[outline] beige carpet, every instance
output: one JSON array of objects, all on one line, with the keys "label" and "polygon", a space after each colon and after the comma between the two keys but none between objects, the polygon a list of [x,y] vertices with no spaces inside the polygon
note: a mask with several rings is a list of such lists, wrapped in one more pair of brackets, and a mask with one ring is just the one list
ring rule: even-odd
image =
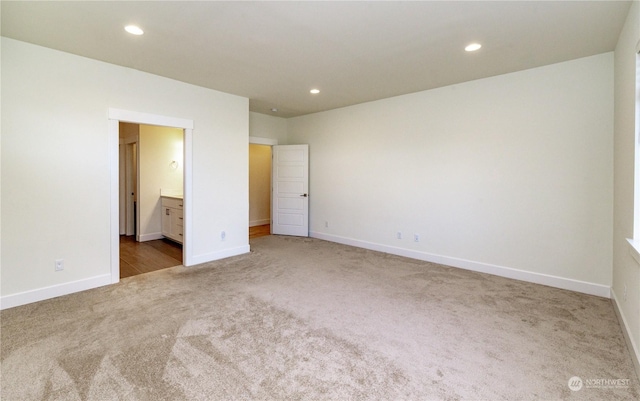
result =
[{"label": "beige carpet", "polygon": [[[639,384],[610,300],[393,256],[312,239],[270,236],[252,240],[252,253],[192,268],[178,267],[125,279],[119,284],[12,309],[1,312],[1,400],[635,400],[640,398]],[[583,388],[573,392],[567,383],[574,376],[582,378]]]}]

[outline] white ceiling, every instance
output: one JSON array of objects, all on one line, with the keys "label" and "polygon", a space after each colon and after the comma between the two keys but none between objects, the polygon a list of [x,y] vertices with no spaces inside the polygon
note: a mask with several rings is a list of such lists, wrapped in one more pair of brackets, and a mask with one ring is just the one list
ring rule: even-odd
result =
[{"label": "white ceiling", "polygon": [[[102,2],[21,2],[1,1],[1,31],[4,36],[120,65],[249,98],[252,111],[284,117],[296,116],[443,86],[613,51],[631,3],[616,1],[512,1],[339,2],[188,2],[184,1]],[[132,22],[146,30],[140,38],[126,33],[122,28]],[[482,43],[484,48],[475,53],[466,53],[463,46],[475,41]],[[309,95],[310,88],[320,88],[321,94]]]}]

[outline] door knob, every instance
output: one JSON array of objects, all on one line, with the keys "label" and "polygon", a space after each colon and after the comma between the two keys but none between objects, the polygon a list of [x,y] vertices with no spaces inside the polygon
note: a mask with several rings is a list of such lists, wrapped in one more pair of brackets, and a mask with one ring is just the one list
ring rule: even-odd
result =
[{"label": "door knob", "polygon": [[302,197],[308,197],[308,194],[304,193],[306,194],[299,195]]}]

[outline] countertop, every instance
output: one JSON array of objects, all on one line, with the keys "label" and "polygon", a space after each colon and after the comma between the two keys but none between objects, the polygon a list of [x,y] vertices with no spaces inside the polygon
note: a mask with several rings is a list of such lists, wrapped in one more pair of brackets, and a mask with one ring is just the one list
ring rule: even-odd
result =
[{"label": "countertop", "polygon": [[178,194],[170,195],[164,194],[160,196],[163,198],[169,198],[183,200],[183,196],[182,194]]}]

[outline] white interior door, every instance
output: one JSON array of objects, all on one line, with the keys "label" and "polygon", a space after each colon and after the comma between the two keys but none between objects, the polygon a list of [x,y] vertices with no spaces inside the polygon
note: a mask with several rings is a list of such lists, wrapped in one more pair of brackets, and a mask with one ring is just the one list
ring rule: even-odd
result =
[{"label": "white interior door", "polygon": [[308,172],[309,157],[308,152],[308,145],[277,145],[272,147],[272,225],[271,230],[273,234],[308,237],[309,215]]}]

